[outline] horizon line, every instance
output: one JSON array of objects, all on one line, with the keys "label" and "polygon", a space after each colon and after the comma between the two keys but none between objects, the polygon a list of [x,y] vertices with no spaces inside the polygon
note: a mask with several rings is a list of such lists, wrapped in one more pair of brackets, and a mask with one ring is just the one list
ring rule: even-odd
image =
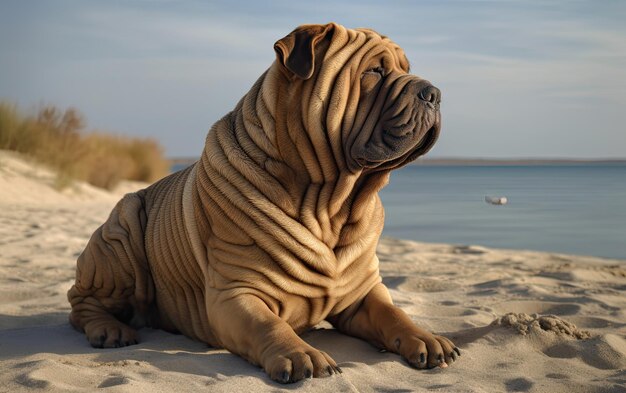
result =
[{"label": "horizon line", "polygon": [[[472,157],[464,157],[452,156],[450,157],[421,157],[415,160],[412,164],[431,164],[435,163],[439,164],[450,163],[483,163],[487,164],[498,163],[514,163],[512,164],[529,163],[539,164],[548,163],[622,163],[626,164],[626,157],[621,158],[617,157],[601,158],[582,158],[560,157],[531,157],[509,158],[494,158]],[[195,162],[201,157],[199,156],[184,156],[166,157],[174,165]]]}]

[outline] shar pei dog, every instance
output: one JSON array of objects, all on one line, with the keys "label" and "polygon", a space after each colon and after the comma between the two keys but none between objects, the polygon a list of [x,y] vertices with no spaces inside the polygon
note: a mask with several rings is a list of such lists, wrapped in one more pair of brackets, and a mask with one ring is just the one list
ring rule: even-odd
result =
[{"label": "shar pei dog", "polygon": [[440,131],[440,91],[423,78],[409,74],[409,63],[401,48],[386,37],[368,29],[351,30],[333,23],[325,25],[303,25],[275,43],[276,59],[234,109],[211,127],[200,159],[191,167],[173,174],[138,192],[127,194],[116,204],[107,221],[94,233],[78,260],[75,283],[68,293],[71,325],[84,333],[92,346],[107,348],[137,344],[136,328],[147,326],[180,333],[215,347],[222,347],[263,368],[273,380],[284,383],[342,372],[334,360],[297,336],[325,319],[339,331],[368,341],[375,346],[399,354],[415,368],[446,367],[461,354],[451,341],[418,327],[393,302],[380,277],[376,249],[385,216],[378,192],[387,184],[391,170],[403,166],[431,149]]}]

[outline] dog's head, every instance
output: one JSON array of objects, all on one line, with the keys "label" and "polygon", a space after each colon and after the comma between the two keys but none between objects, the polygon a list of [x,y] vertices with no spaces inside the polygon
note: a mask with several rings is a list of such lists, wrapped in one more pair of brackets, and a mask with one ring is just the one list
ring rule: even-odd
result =
[{"label": "dog's head", "polygon": [[[368,29],[349,30],[339,25],[333,23],[325,25],[302,25],[274,45],[277,56],[275,66],[288,81],[290,91],[298,91],[298,95],[283,97],[289,113],[302,111],[302,124],[313,146],[329,143],[335,162],[351,171],[391,169],[401,166],[425,153],[434,145],[440,130],[440,91],[429,82],[417,76],[409,74],[409,63],[402,49],[388,38]],[[290,102],[299,98],[305,102]]]}]

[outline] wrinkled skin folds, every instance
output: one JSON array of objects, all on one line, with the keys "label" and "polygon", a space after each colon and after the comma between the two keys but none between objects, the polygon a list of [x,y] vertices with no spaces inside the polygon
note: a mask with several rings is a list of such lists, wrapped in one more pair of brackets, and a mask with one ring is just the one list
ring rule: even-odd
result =
[{"label": "wrinkled skin folds", "polygon": [[409,73],[409,65],[402,49],[387,38],[369,29],[350,30],[334,23],[301,26],[275,44],[276,60],[230,113],[214,124],[209,132],[200,160],[190,167],[165,178],[143,190],[127,195],[116,205],[107,221],[94,233],[77,263],[76,282],[67,294],[72,307],[70,323],[85,334],[91,346],[110,348],[138,343],[137,328],[148,326],[181,333],[215,347],[223,347],[263,368],[273,380],[285,383],[312,377],[322,377],[342,372],[331,356],[310,346],[297,335],[326,319],[344,333],[365,339],[378,347],[400,354],[413,368],[446,367],[461,354],[451,341],[418,328],[403,311],[395,307],[380,277],[375,249],[383,227],[384,213],[378,192],[388,181],[390,171],[404,165],[431,149],[440,131],[440,92],[426,80]]}]

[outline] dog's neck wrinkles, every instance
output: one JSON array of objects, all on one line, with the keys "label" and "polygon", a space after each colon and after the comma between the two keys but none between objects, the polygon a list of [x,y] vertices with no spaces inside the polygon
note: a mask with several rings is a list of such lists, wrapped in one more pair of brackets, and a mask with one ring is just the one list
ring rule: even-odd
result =
[{"label": "dog's neck wrinkles", "polygon": [[[311,150],[301,149],[287,154],[273,141],[281,141],[295,145],[297,141],[286,142],[285,125],[275,112],[273,103],[266,102],[260,91],[271,88],[271,83],[265,86],[263,76],[232,112],[214,125],[208,135],[205,148],[197,167],[194,207],[198,221],[211,223],[197,228],[201,239],[220,252],[210,251],[208,257],[210,267],[219,274],[230,276],[234,262],[231,258],[238,258],[237,269],[262,270],[262,274],[271,279],[271,270],[277,268],[293,276],[298,285],[291,282],[282,288],[285,292],[310,297],[343,298],[361,284],[368,286],[377,280],[378,272],[375,260],[375,247],[382,228],[382,208],[377,193],[383,183],[379,177],[375,179],[344,171],[335,170],[333,176],[317,177],[315,168],[304,161],[317,159]],[[220,251],[234,250],[240,254],[243,246],[250,250],[249,255],[224,255]],[[270,258],[275,266],[260,266],[257,258]],[[277,279],[274,284],[281,287],[282,283]]]}]

